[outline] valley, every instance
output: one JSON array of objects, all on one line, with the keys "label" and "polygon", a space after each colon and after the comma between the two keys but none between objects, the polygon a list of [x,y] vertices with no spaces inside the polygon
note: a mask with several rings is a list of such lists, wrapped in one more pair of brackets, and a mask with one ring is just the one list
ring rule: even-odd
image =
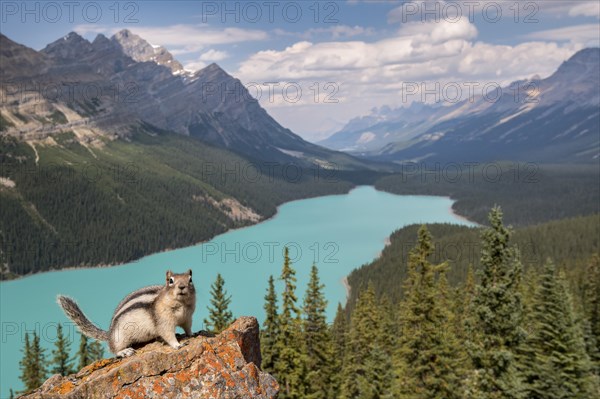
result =
[{"label": "valley", "polygon": [[[192,330],[216,334],[241,314],[258,318],[262,364],[255,365],[278,380],[281,399],[471,398],[554,399],[539,392],[560,392],[556,397],[588,398],[600,392],[600,238],[600,51],[595,41],[562,44],[551,73],[524,78],[523,59],[540,67],[546,54],[503,44],[492,50],[473,40],[479,33],[472,20],[455,24],[405,21],[400,28],[380,31],[387,39],[371,37],[375,30],[342,25],[289,33],[275,25],[263,31],[236,26],[218,30],[212,22],[193,27],[74,25],[71,32],[34,50],[0,32],[0,297],[2,329],[0,397],[33,390],[54,372],[67,375],[109,355],[99,341],[87,342],[54,302],[58,293],[77,297],[93,321],[106,328],[113,306],[133,288],[164,282],[165,270],[193,270],[198,302]],[[353,89],[338,94],[348,104],[327,103],[315,94],[310,103],[267,104],[254,97],[241,79],[263,74],[291,84],[321,79],[314,87],[333,87],[331,70]],[[418,84],[406,81],[429,69],[428,79],[480,79],[486,68],[512,78],[490,92],[453,102],[424,102]],[[357,114],[329,138],[313,143],[270,116],[299,112],[307,125],[336,124],[352,109],[363,109],[368,101],[379,102],[368,114]],[[390,2],[352,2],[348,9],[391,7]],[[416,4],[404,2],[384,15],[390,28],[398,11]],[[253,51],[244,58],[237,54],[247,38]],[[380,97],[403,100],[401,106],[382,105]],[[506,60],[495,65],[486,59],[506,51]],[[62,347],[56,334],[64,324],[66,336]],[[61,362],[73,368],[49,368]]]}]

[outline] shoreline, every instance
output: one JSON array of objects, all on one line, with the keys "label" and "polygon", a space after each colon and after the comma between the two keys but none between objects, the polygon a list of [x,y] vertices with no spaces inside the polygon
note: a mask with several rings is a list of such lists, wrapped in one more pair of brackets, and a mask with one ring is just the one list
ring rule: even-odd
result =
[{"label": "shoreline", "polygon": [[369,186],[367,185],[355,185],[348,190],[347,192],[339,194],[330,194],[296,199],[279,204],[276,208],[275,212],[269,217],[244,226],[234,227],[226,230],[208,239],[180,247],[176,248],[168,248],[147,254],[135,259],[111,264],[102,264],[86,266],[67,266],[56,269],[52,269],[40,271],[23,275],[19,275],[15,278],[4,280],[0,280],[0,284],[9,283],[12,281],[16,281],[48,273],[54,273],[66,271],[71,271],[91,269],[102,268],[110,268],[123,266],[129,264],[136,263],[140,260],[150,256],[192,247],[207,243],[224,234],[252,227],[264,222],[270,221],[274,219],[279,215],[280,207],[298,201],[331,196],[343,195],[347,195],[353,190],[362,186]]},{"label": "shoreline", "polygon": [[[168,248],[147,254],[135,259],[111,264],[103,264],[84,266],[67,266],[56,269],[45,270],[24,275],[20,275],[15,278],[4,280],[0,280],[0,285],[46,273],[54,273],[66,271],[72,271],[89,269],[118,267],[130,264],[135,263],[142,259],[150,256],[205,244],[224,234],[252,227],[264,222],[274,220],[280,213],[280,207],[290,204],[294,202],[331,196],[346,195],[352,191],[361,187],[372,187],[376,190],[393,195],[404,195],[402,194],[396,194],[377,189],[374,185],[361,184],[353,186],[345,193],[328,194],[319,196],[300,198],[285,202],[278,205],[273,215],[269,217],[247,225],[231,228],[206,240],[204,240],[177,248]],[[452,206],[456,201],[449,196],[435,195],[426,195],[430,197],[438,197],[447,198],[454,202],[449,208],[450,213],[457,218],[467,222],[472,223],[476,226],[481,226],[481,225],[455,212]],[[347,276],[343,277],[342,282],[346,291],[346,302],[350,295],[351,287],[347,280]],[[380,258],[383,250],[390,244],[390,236],[387,236],[384,241],[384,247],[373,260]]]},{"label": "shoreline", "polygon": [[473,224],[477,227],[483,227],[483,225],[469,219],[465,216],[458,214],[453,207],[453,205],[458,201],[456,200],[455,200],[450,197],[446,197],[455,202],[449,207],[449,211],[451,212],[453,216],[463,221],[468,222]]},{"label": "shoreline", "polygon": [[350,296],[351,292],[351,286],[349,285],[347,276],[343,276],[345,277],[342,277],[341,282],[343,285],[346,291],[346,300],[344,306],[346,305]]},{"label": "shoreline", "polygon": [[[453,202],[448,209],[451,214],[455,217],[461,220],[466,222],[471,223],[476,227],[482,227],[482,225],[476,222],[469,219],[465,216],[459,214],[453,209],[453,205],[458,201],[449,196],[437,195],[426,195],[432,197],[440,197],[449,199]],[[348,281],[348,276],[346,275],[340,280],[345,289],[346,293],[346,302],[344,305],[344,307],[347,303],[351,293],[351,286]],[[384,247],[377,255],[372,261],[374,261],[380,258],[385,248],[391,244],[391,234],[384,239]],[[374,185],[372,186],[375,190],[379,191],[394,195],[404,195],[391,193],[387,191],[377,189]]]}]

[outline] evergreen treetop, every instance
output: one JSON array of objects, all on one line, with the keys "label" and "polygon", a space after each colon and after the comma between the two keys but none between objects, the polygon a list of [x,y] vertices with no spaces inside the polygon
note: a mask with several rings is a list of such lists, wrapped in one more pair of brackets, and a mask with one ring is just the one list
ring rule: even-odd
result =
[{"label": "evergreen treetop", "polygon": [[64,336],[63,331],[62,325],[58,323],[57,328],[57,334],[55,344],[55,348],[52,352],[53,357],[52,360],[53,366],[52,373],[57,374],[64,376],[71,374],[74,371],[71,363],[69,357],[70,347],[70,343],[67,337]]},{"label": "evergreen treetop", "polygon": [[516,354],[524,337],[524,332],[521,326],[523,314],[520,291],[521,274],[522,268],[517,251],[510,244],[511,231],[503,225],[501,208],[494,206],[489,215],[490,227],[483,231],[482,240],[480,282],[477,286],[474,302],[474,324],[473,341],[469,342],[471,358],[475,368],[477,398],[488,399],[496,398],[519,399],[523,397],[521,379],[518,369]]},{"label": "evergreen treetop", "polygon": [[233,320],[233,316],[231,311],[228,308],[231,301],[231,296],[228,296],[224,286],[225,282],[221,275],[222,274],[217,274],[216,280],[211,286],[211,298],[210,303],[212,304],[208,307],[209,313],[209,318],[204,320],[207,329],[213,333],[218,334],[229,326]]}]

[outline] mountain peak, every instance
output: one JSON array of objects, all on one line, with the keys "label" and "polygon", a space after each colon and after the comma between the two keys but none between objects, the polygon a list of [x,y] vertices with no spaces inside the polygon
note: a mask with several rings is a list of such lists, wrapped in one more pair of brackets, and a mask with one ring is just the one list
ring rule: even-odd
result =
[{"label": "mountain peak", "polygon": [[15,42],[6,36],[0,33],[0,64],[2,67],[0,70],[0,77],[10,79],[17,77],[25,77],[42,74],[48,65],[45,55],[38,52],[30,48]]},{"label": "mountain peak", "polygon": [[75,41],[79,42],[80,41],[87,41],[82,36],[77,33],[73,31],[72,31],[62,38],[65,41],[71,41],[71,42]]},{"label": "mountain peak", "polygon": [[90,42],[75,32],[71,32],[61,38],[47,45],[41,52],[46,54],[53,58],[62,59],[74,59],[79,58],[92,50]]},{"label": "mountain peak", "polygon": [[579,51],[572,56],[567,62],[572,62],[595,63],[600,63],[600,48],[595,47],[593,48],[586,48]]},{"label": "mountain peak", "polygon": [[127,29],[123,29],[113,35],[111,40],[119,46],[123,52],[134,60],[140,62],[146,62],[150,61],[162,66],[169,68],[173,73],[177,73],[183,70],[183,66],[162,46],[154,46],[140,36],[135,34]]},{"label": "mountain peak", "polygon": [[[120,38],[127,38],[133,35],[132,32],[127,29],[122,29],[114,34],[113,37]],[[140,36],[134,35],[135,36],[139,37]]]},{"label": "mountain peak", "polygon": [[559,79],[566,84],[571,84],[575,82],[586,82],[589,84],[593,84],[599,80],[600,58],[600,48],[587,48],[577,52],[570,58],[563,63],[551,78],[552,79]]},{"label": "mountain peak", "polygon": [[206,76],[212,79],[223,78],[233,78],[228,73],[217,64],[213,62],[209,65],[195,72],[195,76]]}]

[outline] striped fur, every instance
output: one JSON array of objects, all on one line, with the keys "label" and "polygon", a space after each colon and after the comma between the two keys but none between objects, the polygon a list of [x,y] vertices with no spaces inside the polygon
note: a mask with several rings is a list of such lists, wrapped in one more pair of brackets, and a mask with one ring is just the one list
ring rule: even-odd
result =
[{"label": "striped fur", "polygon": [[115,309],[108,332],[98,328],[85,316],[73,299],[58,295],[58,302],[65,312],[78,326],[84,335],[99,340],[108,341],[110,350],[118,356],[129,356],[135,352],[131,346],[137,343],[144,343],[160,337],[169,345],[174,348],[181,347],[175,336],[175,330],[178,326],[183,328],[187,335],[191,334],[192,315],[195,309],[196,294],[192,280],[192,273],[190,269],[187,273],[177,274],[168,271],[165,285],[157,285],[145,287],[137,290],[126,296]]},{"label": "striped fur", "polygon": [[113,314],[113,321],[122,314],[126,312],[130,307],[138,303],[143,303],[148,305],[152,303],[156,298],[163,287],[164,286],[157,285],[145,287],[133,292],[123,299],[119,304],[115,310]]}]

